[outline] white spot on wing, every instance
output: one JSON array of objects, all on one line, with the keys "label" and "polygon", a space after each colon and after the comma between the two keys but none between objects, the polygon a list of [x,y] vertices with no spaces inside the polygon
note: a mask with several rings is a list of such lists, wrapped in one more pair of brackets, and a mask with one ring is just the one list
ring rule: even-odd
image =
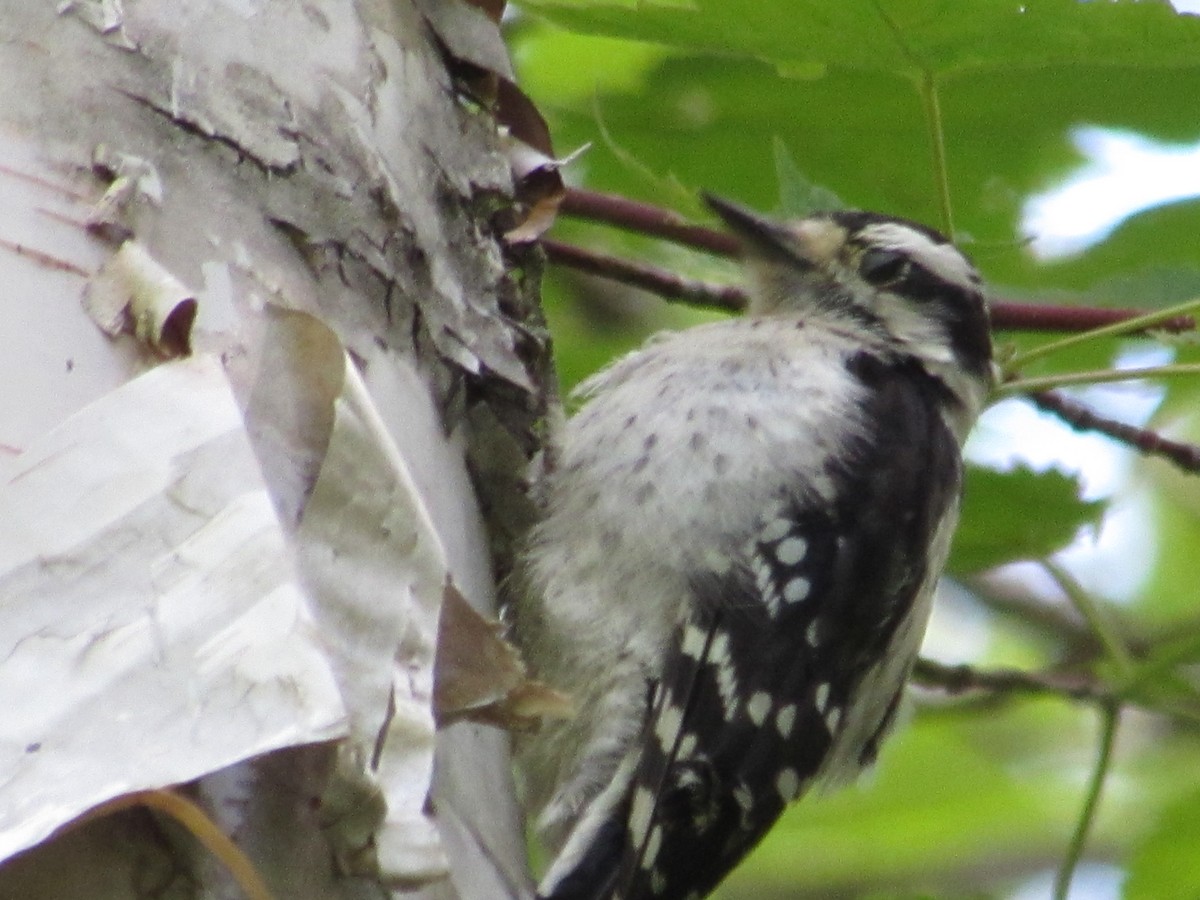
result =
[{"label": "white spot on wing", "polygon": [[723,631],[718,631],[712,640],[708,659],[710,664],[721,665],[729,660],[729,639],[727,634]]},{"label": "white spot on wing", "polygon": [[690,623],[685,626],[681,650],[683,654],[693,659],[698,659],[702,656],[706,640],[706,634],[704,630]]},{"label": "white spot on wing", "polygon": [[787,704],[779,709],[776,714],[776,727],[781,737],[787,739],[790,735],[794,726],[797,709],[795,704]]},{"label": "white spot on wing", "polygon": [[677,758],[682,759],[687,759],[692,757],[695,751],[698,741],[696,734],[688,732],[680,740],[678,746]]},{"label": "white spot on wing", "polygon": [[681,707],[671,703],[666,703],[660,709],[655,727],[655,734],[662,748],[669,751],[673,746],[681,728],[683,715]]},{"label": "white spot on wing", "polygon": [[810,647],[816,648],[819,644],[820,638],[820,623],[819,619],[815,619],[806,630],[805,635],[806,641]]},{"label": "white spot on wing", "polygon": [[769,613],[773,616],[778,613],[780,602],[778,593],[775,589],[773,582],[772,574],[768,565],[760,560],[755,566],[756,589],[766,605]]},{"label": "white spot on wing", "polygon": [[743,812],[748,812],[754,808],[754,798],[748,787],[743,783],[739,782],[733,791],[733,796],[736,802]]},{"label": "white spot on wing", "polygon": [[760,691],[755,693],[751,698],[747,705],[747,713],[752,722],[757,726],[762,725],[770,711],[771,705],[771,698],[769,694]]},{"label": "white spot on wing", "polygon": [[836,492],[832,478],[824,472],[822,471],[809,473],[809,488],[823,498],[830,498],[834,496]]},{"label": "white spot on wing", "polygon": [[656,824],[650,832],[642,862],[643,868],[652,868],[660,850],[663,836],[663,829],[661,824]]},{"label": "white spot on wing", "polygon": [[747,828],[755,805],[755,798],[751,791],[744,783],[739,781],[735,786],[733,790],[733,797],[739,808],[740,814],[739,818],[743,828]]},{"label": "white spot on wing", "polygon": [[788,768],[781,770],[776,780],[776,787],[778,792],[785,803],[790,802],[796,798],[799,792],[800,786],[800,780],[795,770]]},{"label": "white spot on wing", "polygon": [[640,845],[647,835],[653,810],[653,796],[647,788],[639,786],[634,790],[629,815],[629,825],[631,842],[636,845]]},{"label": "white spot on wing", "polygon": [[754,809],[754,794],[750,793],[750,788],[746,786],[739,781],[738,786],[733,788],[733,800],[744,810],[750,810]]},{"label": "white spot on wing", "polygon": [[708,659],[709,665],[715,667],[715,676],[726,720],[731,718],[737,706],[737,678],[729,652],[729,638],[725,632],[719,631],[711,641]]},{"label": "white spot on wing", "polygon": [[783,599],[789,603],[795,603],[800,602],[808,597],[811,587],[811,583],[807,578],[801,577],[794,577],[785,586],[783,592]]},{"label": "white spot on wing", "polygon": [[736,674],[730,661],[726,658],[718,667],[716,675],[718,690],[721,698],[726,719],[730,719],[736,708],[737,694],[737,681]]},{"label": "white spot on wing", "polygon": [[830,684],[827,682],[823,682],[817,686],[815,694],[815,704],[818,712],[823,713],[825,712],[830,693]]},{"label": "white spot on wing", "polygon": [[828,711],[825,716],[825,723],[827,728],[831,735],[836,731],[841,718],[841,709],[835,706]]},{"label": "white spot on wing", "polygon": [[773,577],[770,566],[762,559],[755,561],[754,570],[756,584],[760,593],[766,593],[771,586]]},{"label": "white spot on wing", "polygon": [[795,536],[782,541],[775,550],[776,559],[784,566],[793,566],[803,560],[808,551],[808,542],[802,537]]}]

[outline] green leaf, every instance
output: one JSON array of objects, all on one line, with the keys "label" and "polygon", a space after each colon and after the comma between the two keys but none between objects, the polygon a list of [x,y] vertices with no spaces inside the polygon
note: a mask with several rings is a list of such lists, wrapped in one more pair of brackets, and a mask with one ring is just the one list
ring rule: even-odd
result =
[{"label": "green leaf", "polygon": [[[539,103],[551,107],[569,103],[590,104],[593,97],[604,92],[640,90],[652,69],[672,52],[665,47],[573,32],[551,27],[520,29],[515,41],[516,59],[524,82],[535,87]],[[558,141],[560,150],[568,149]]]},{"label": "green leaf", "polygon": [[1123,896],[1128,900],[1194,900],[1200,883],[1200,853],[1196,852],[1200,844],[1200,792],[1194,792],[1177,798],[1164,812],[1154,830],[1134,853],[1128,866],[1129,875],[1124,887]]},{"label": "green leaf", "polygon": [[584,0],[522,0],[521,5],[574,30],[663,44],[684,49],[741,53],[771,61],[791,69],[816,65],[833,68],[945,75],[977,70],[1071,64],[1194,66],[1200,55],[1200,20],[1176,14],[1167,2],[1131,2],[1081,3],[1076,0],[975,0],[842,0],[838,3],[785,0],[697,0],[691,3],[642,3]]},{"label": "green leaf", "polygon": [[[804,81],[782,77],[779,64],[741,56],[684,56],[682,50],[642,44],[655,53],[629,54],[588,50],[577,65],[574,46],[552,61],[544,48],[536,72],[559,67],[544,95],[531,73],[525,85],[551,121],[558,145],[569,148],[592,142],[594,148],[568,173],[596,188],[679,207],[679,193],[648,185],[644,170],[669,174],[687,190],[709,189],[766,210],[780,197],[773,141],[782,140],[807,180],[830,188],[850,206],[901,215],[934,225],[942,219],[921,98],[914,82],[879,68],[831,68],[827,77]],[[1179,202],[1133,216],[1097,247],[1053,265],[1036,260],[1023,240],[1022,207],[1031,194],[1052,189],[1086,165],[1072,133],[1081,123],[1126,130],[1172,145],[1197,139],[1193,97],[1200,95],[1200,53],[1191,67],[1161,68],[1156,29],[1133,29],[1123,35],[1137,60],[1115,68],[1112,59],[1082,54],[1069,64],[1024,67],[1017,52],[1010,65],[975,69],[942,82],[938,90],[957,235],[1000,298],[1011,294],[1009,286],[1048,297],[1055,288],[1070,292],[1054,302],[1129,303],[1115,279],[1135,276],[1144,267],[1181,270],[1198,267],[1195,233],[1200,232],[1200,202]],[[1072,3],[1061,12],[1072,10],[1081,48],[1089,44],[1094,12],[1105,16],[1128,3]],[[525,41],[536,41],[546,25],[530,20],[519,33],[513,53],[524,74]],[[745,13],[744,29],[769,27],[779,4],[763,3],[761,12]],[[1164,27],[1181,32],[1166,45],[1193,33],[1200,17],[1168,16]],[[973,2],[945,13],[963,26],[961,40],[979,40],[961,21],[974,15]],[[786,40],[802,40],[799,18],[787,26],[775,22]],[[625,156],[604,145],[596,123],[599,118]],[[842,4],[823,5],[832,21],[843,15]],[[1139,304],[1151,309],[1161,304],[1148,294]],[[1140,16],[1154,4],[1136,4],[1133,12]],[[623,18],[639,22],[643,13],[624,12]],[[701,12],[672,11],[674,16],[701,16]],[[630,156],[644,168],[635,172]]]},{"label": "green leaf", "polygon": [[1005,473],[969,464],[966,471],[962,518],[953,543],[948,569],[956,574],[967,574],[1013,561],[1042,558],[1060,549],[1071,541],[1083,526],[1097,524],[1104,510],[1103,501],[1081,501],[1079,479],[1055,470],[1037,472],[1022,466]]},{"label": "green leaf", "polygon": [[[1001,858],[1035,857],[1065,838],[1074,815],[1077,788],[1058,779],[1044,764],[1048,750],[1034,735],[1047,735],[1078,718],[1078,713],[1051,701],[993,709],[990,718],[967,720],[920,715],[911,726],[903,726],[883,747],[875,771],[857,786],[833,792],[813,792],[785,811],[777,826],[716,893],[717,900],[766,897],[859,897],[865,885],[878,888],[929,887],[937,872],[945,881],[985,867]],[[1015,776],[1012,758],[1042,760]],[[961,888],[950,896],[964,897]]]},{"label": "green leaf", "polygon": [[[1153,490],[1149,496],[1151,526],[1157,539],[1150,576],[1139,593],[1138,605],[1143,615],[1155,622],[1168,623],[1180,617],[1192,622],[1196,614],[1196,549],[1200,544],[1200,481],[1193,472],[1185,472],[1162,460],[1139,458],[1136,465],[1140,476]],[[1166,429],[1170,437],[1187,442],[1200,441],[1200,424],[1196,420],[1196,411],[1200,406],[1200,384],[1190,378],[1172,386],[1154,422],[1155,427]]]},{"label": "green leaf", "polygon": [[815,212],[841,209],[847,206],[835,193],[824,187],[813,183],[803,174],[781,138],[776,137],[773,142],[776,169],[780,195],[779,212],[786,217],[800,217]]}]

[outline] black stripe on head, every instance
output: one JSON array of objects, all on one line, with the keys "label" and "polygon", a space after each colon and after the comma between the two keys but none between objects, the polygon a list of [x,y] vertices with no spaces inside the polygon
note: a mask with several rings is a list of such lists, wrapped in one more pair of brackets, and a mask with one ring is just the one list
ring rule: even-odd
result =
[{"label": "black stripe on head", "polygon": [[864,248],[859,260],[859,276],[877,288],[901,297],[938,319],[944,326],[948,342],[963,369],[985,378],[992,356],[989,314],[980,276],[967,257],[940,232],[912,220],[866,212],[841,212],[834,215],[836,221],[851,232],[848,240]]},{"label": "black stripe on head", "polygon": [[900,279],[888,285],[887,289],[903,296],[933,312],[944,325],[950,344],[963,368],[977,374],[985,374],[993,356],[989,313],[981,291],[968,289],[949,283],[918,263],[911,262]]},{"label": "black stripe on head", "polygon": [[934,244],[941,245],[952,243],[944,234],[926,225],[903,217],[887,215],[873,212],[853,210],[841,210],[829,214],[833,220],[844,227],[852,236],[872,225],[893,223],[905,226],[925,236]]}]

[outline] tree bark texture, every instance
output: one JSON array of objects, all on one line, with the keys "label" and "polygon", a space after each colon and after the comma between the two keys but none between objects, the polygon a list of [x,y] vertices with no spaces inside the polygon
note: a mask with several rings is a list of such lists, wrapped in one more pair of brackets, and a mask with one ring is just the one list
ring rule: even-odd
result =
[{"label": "tree bark texture", "polygon": [[473,65],[508,73],[496,25],[459,0],[303,0],[66,0],[0,0],[0,558],[0,772],[0,898],[234,898],[242,895],[226,864],[172,818],[136,802],[111,813],[120,797],[172,787],[232,837],[277,898],[502,897],[529,893],[504,732],[467,723],[436,730],[430,696],[440,602],[451,586],[484,612],[495,608],[494,581],[529,516],[524,472],[537,451],[551,367],[536,301],[538,260],[506,246],[499,232],[514,189],[505,149],[487,106],[463,99],[451,57],[469,47]]}]

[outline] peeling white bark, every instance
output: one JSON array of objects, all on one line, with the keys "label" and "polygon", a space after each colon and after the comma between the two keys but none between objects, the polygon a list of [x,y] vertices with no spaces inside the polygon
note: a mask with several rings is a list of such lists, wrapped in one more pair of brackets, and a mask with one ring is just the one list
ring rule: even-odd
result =
[{"label": "peeling white bark", "polygon": [[[431,4],[428,16],[405,0],[140,0],[72,0],[61,5],[0,0],[0,472],[0,698],[7,708],[0,742],[0,856],[0,898],[239,897],[224,867],[175,826],[133,810],[50,835],[89,807],[128,791],[181,783],[244,850],[279,898],[502,897],[529,893],[503,733],[465,724],[435,734],[429,706],[439,604],[447,578],[480,609],[494,604],[489,543],[467,467],[470,458],[502,546],[521,518],[521,481],[542,396],[543,346],[525,316],[530,300],[510,281],[499,240],[484,215],[512,189],[492,118],[458,101],[432,30],[454,29],[453,46],[479,45],[479,59],[495,59],[499,40],[487,19],[451,0]],[[166,361],[179,311],[190,303],[192,360]]]}]

